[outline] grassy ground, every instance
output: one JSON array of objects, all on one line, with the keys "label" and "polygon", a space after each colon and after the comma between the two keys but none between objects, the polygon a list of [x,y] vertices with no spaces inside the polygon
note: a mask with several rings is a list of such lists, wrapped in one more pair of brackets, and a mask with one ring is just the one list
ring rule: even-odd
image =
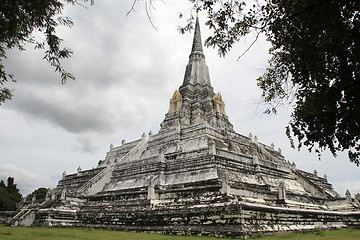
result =
[{"label": "grassy ground", "polygon": [[[0,226],[0,240],[49,240],[47,239],[56,240],[100,240],[104,239],[109,240],[213,240],[217,238],[206,237],[184,236],[179,236],[165,235],[141,233],[108,231],[104,230],[85,229],[67,228],[44,228],[22,227],[14,227]],[[268,237],[256,238],[260,240],[282,240],[286,239],[297,240],[360,240],[360,230],[348,229],[343,230],[321,231],[303,234],[287,233]]]}]

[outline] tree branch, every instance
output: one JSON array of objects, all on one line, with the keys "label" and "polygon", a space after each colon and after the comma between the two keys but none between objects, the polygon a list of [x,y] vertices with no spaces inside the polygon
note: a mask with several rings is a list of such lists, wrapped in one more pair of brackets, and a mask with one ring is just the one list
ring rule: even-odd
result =
[{"label": "tree branch", "polygon": [[245,55],[255,43],[258,39],[260,34],[261,33],[264,31],[260,31],[258,32],[257,32],[255,40],[251,43],[249,47],[238,57],[237,61],[239,61],[241,57]]}]

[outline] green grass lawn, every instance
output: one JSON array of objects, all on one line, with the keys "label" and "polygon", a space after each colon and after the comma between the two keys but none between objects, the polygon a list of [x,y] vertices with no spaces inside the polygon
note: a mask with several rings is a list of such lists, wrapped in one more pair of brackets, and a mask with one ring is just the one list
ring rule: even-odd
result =
[{"label": "green grass lawn", "polygon": [[[213,240],[219,238],[188,236],[178,236],[154,234],[143,233],[123,232],[102,230],[67,228],[48,228],[26,227],[16,227],[0,226],[0,240],[50,240],[103,240],[101,239],[110,240],[185,240]],[[312,240],[316,239],[321,240],[360,240],[360,230],[348,229],[343,230],[323,231],[311,232],[313,233],[299,234],[291,233],[281,234],[259,238],[257,239],[266,240],[278,240],[282,239],[305,240]]]}]

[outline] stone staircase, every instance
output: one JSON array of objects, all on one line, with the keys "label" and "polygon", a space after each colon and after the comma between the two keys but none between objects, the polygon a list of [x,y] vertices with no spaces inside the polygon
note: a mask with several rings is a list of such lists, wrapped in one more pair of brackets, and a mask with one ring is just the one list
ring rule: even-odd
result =
[{"label": "stone staircase", "polygon": [[112,173],[116,164],[120,164],[124,162],[146,143],[146,137],[143,137],[141,141],[132,149],[119,160],[114,164],[109,165],[106,167],[78,189],[77,193],[81,195],[93,195],[101,191],[108,182],[109,184],[112,174]]},{"label": "stone staircase", "polygon": [[[35,218],[35,216],[34,215],[34,219],[30,219],[29,221],[26,221],[26,219],[34,209],[29,209],[26,208],[22,209],[12,218],[11,223],[12,226],[30,226]],[[28,222],[30,223],[27,223]]]},{"label": "stone staircase", "polygon": [[332,185],[328,183],[325,179],[317,176],[313,174],[305,172],[306,171],[296,170],[295,173],[296,174],[298,179],[303,179],[303,181],[305,181],[309,183],[308,186],[312,186],[313,189],[309,191],[313,192],[311,193],[317,192],[321,193],[323,195],[333,198],[339,197],[337,193],[333,191],[332,186]]},{"label": "stone staircase", "polygon": [[17,220],[22,218],[29,213],[32,209],[21,209],[13,218],[13,220]]},{"label": "stone staircase", "polygon": [[[95,191],[97,184],[100,180],[104,179],[105,176],[112,173],[113,166],[111,165],[109,165],[101,171],[87,182],[78,189],[77,193],[81,194],[82,195],[88,195],[89,193],[90,188],[94,190]],[[101,190],[102,189],[98,190],[101,191]],[[91,192],[93,192],[92,190]]]}]

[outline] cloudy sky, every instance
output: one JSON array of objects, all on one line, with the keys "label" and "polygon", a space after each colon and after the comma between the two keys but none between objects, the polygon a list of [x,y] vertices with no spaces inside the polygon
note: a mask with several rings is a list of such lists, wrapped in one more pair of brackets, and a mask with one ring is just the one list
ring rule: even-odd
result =
[{"label": "cloudy sky", "polygon": [[[12,50],[8,52],[8,58],[5,63],[8,72],[15,74],[17,82],[8,85],[14,92],[15,98],[0,106],[0,179],[6,180],[8,176],[13,176],[21,191],[25,195],[40,187],[55,187],[63,171],[73,174],[80,165],[82,169],[95,168],[98,162],[103,159],[111,144],[120,145],[122,140],[131,141],[140,138],[143,132],[157,132],[167,110],[169,100],[176,89],[181,86],[192,43],[192,34],[181,35],[177,30],[178,26],[185,24],[185,19],[178,19],[178,13],[190,14],[189,5],[184,1],[159,1],[152,12],[152,20],[156,30],[152,26],[147,18],[141,1],[130,15],[126,16],[131,7],[132,0],[120,1],[119,0],[96,1],[94,6],[87,8],[76,6],[67,6],[64,13],[71,16],[76,24],[70,29],[59,29],[59,34],[65,41],[64,46],[71,48],[75,52],[70,60],[64,62],[65,68],[76,76],[76,80],[61,86],[59,75],[42,59],[43,52],[29,48],[25,51]],[[348,188],[352,194],[360,192],[360,169],[348,161],[346,153],[334,158],[328,153],[324,153],[320,162],[315,153],[308,153],[305,149],[299,152],[290,148],[285,129],[291,110],[289,106],[282,108],[277,115],[263,115],[265,107],[261,102],[261,91],[257,88],[255,79],[262,74],[267,65],[267,55],[268,44],[261,38],[238,62],[237,59],[251,43],[254,36],[249,36],[234,47],[231,53],[225,58],[219,58],[216,49],[206,48],[204,50],[212,84],[216,92],[220,92],[226,105],[226,111],[236,131],[246,136],[250,133],[257,136],[260,142],[280,148],[286,159],[297,164],[298,168],[312,172],[315,168],[320,176],[326,174],[336,190],[343,196]],[[199,13],[203,41],[209,34],[205,23],[205,14]]]}]

